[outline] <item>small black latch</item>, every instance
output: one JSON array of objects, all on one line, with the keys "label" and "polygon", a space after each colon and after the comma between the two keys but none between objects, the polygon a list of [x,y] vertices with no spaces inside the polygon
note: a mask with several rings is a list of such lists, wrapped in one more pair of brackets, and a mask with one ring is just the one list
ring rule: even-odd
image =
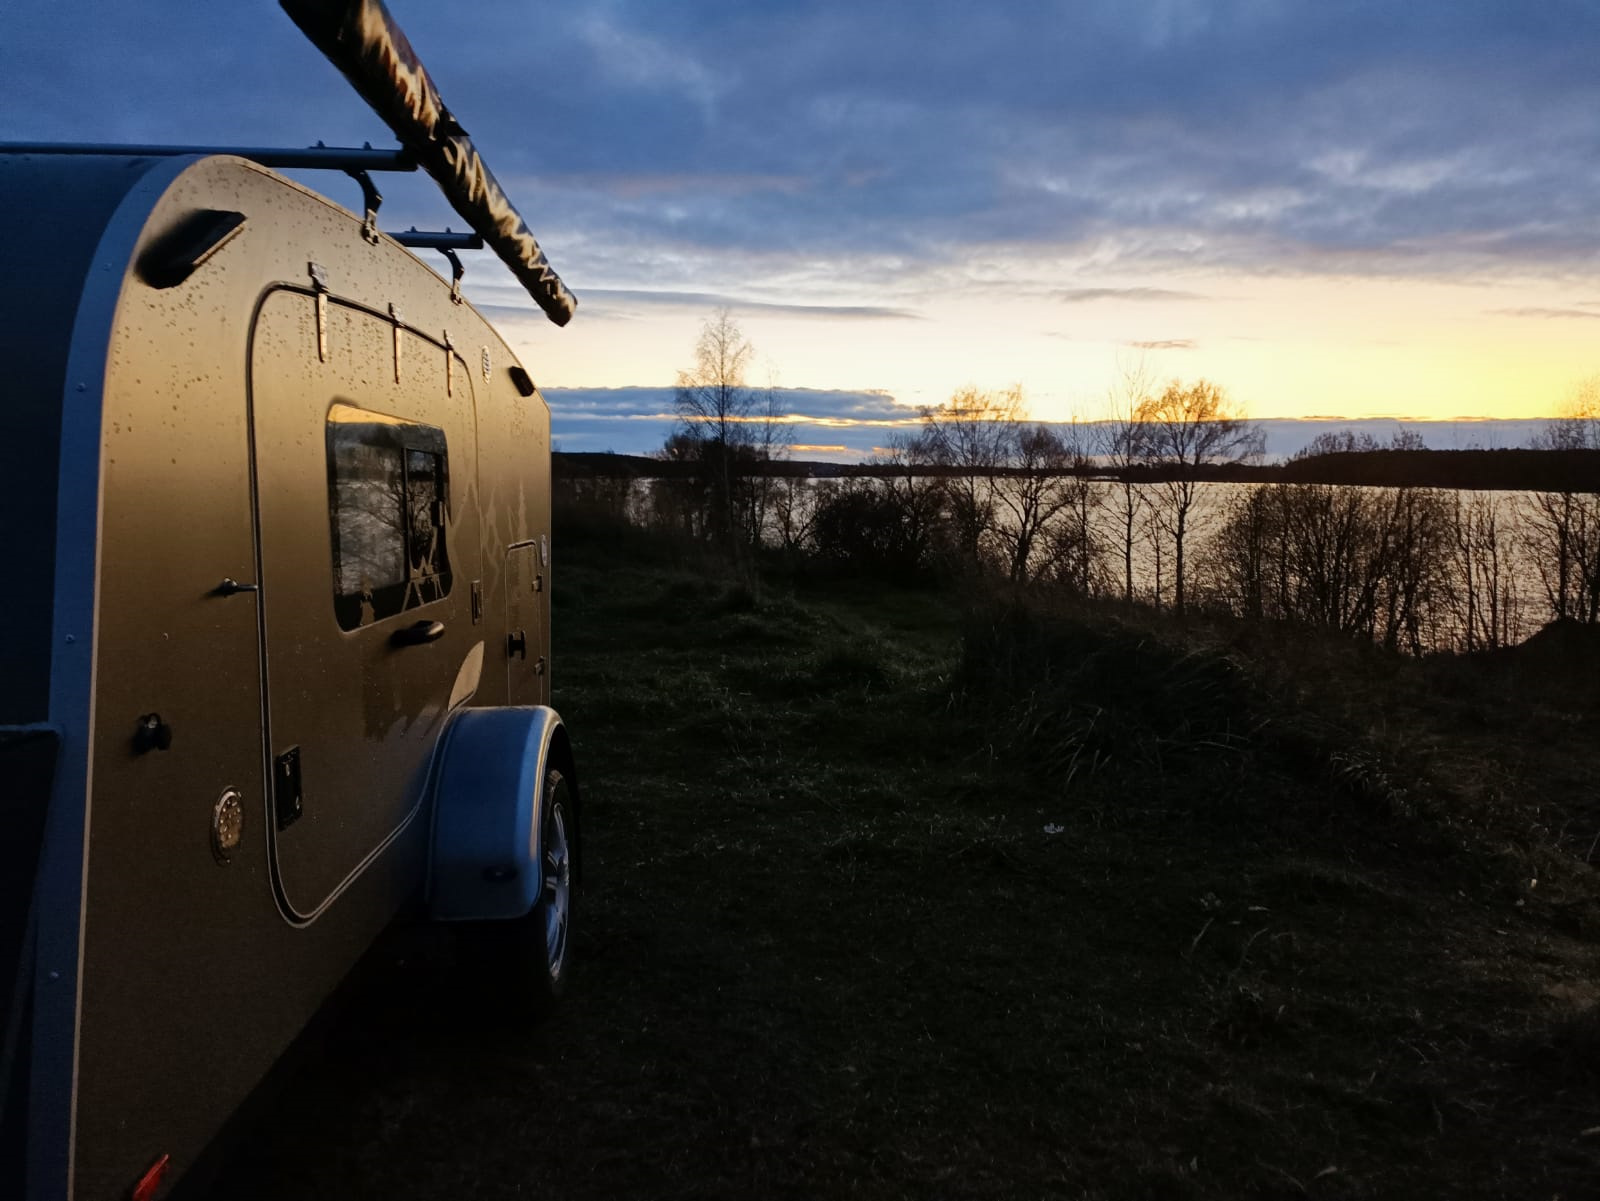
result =
[{"label": "small black latch", "polygon": [[483,621],[483,597],[481,581],[472,580],[470,590],[471,621],[475,626]]},{"label": "small black latch", "polygon": [[133,738],[133,749],[136,754],[143,754],[153,750],[168,751],[172,742],[172,729],[156,712],[140,716]]},{"label": "small black latch", "polygon": [[520,629],[507,635],[508,657],[516,656],[526,661],[527,647],[527,642],[525,630]]},{"label": "small black latch", "polygon": [[301,817],[303,809],[300,747],[295,746],[276,757],[274,762],[273,789],[275,816],[277,828],[282,831]]}]

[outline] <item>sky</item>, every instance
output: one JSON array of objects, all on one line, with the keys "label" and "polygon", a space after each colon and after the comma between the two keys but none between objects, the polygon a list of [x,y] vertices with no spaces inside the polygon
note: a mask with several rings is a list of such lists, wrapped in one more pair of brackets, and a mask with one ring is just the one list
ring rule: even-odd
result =
[{"label": "sky", "polygon": [[[568,328],[551,326],[488,252],[468,256],[467,296],[496,322],[551,400],[557,436],[588,449],[644,450],[661,435],[637,407],[691,364],[700,323],[725,305],[756,348],[750,383],[779,388],[796,421],[800,445],[868,445],[882,421],[966,387],[1021,387],[1041,419],[1095,418],[1130,365],[1159,378],[1213,379],[1253,418],[1523,419],[1551,415],[1600,367],[1600,9],[1596,0],[1420,0],[1315,4],[1300,0],[817,0],[807,3],[480,0],[465,4],[389,2],[437,85],[581,302]],[[176,142],[237,145],[392,144],[394,139],[274,3],[8,2],[0,28],[0,139]],[[385,176],[384,228],[460,226],[426,178]],[[351,207],[360,203],[351,181],[332,173],[300,178]]]}]

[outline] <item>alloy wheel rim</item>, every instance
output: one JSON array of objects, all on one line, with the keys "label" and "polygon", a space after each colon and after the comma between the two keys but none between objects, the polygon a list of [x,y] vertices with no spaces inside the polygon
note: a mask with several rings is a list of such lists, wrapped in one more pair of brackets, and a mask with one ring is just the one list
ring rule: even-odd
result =
[{"label": "alloy wheel rim", "polygon": [[544,882],[545,942],[548,969],[552,978],[559,976],[564,965],[570,912],[571,864],[563,808],[557,803],[552,808],[546,827],[544,841]]}]

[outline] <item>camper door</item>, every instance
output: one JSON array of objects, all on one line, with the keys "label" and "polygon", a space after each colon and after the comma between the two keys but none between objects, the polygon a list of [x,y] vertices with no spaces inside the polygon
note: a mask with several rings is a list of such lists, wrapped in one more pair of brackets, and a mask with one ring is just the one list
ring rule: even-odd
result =
[{"label": "camper door", "polygon": [[287,287],[270,293],[257,313],[251,345],[251,403],[264,665],[266,758],[271,784],[267,819],[278,898],[292,920],[310,920],[371,862],[420,809],[429,754],[465,670],[483,658],[471,600],[472,582],[480,576],[472,377],[445,341],[424,337],[388,316]]}]

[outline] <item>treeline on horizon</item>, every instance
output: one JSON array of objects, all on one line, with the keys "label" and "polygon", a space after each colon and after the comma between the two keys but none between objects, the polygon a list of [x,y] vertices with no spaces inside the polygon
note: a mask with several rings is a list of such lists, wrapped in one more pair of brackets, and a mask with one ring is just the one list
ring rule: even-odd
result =
[{"label": "treeline on horizon", "polygon": [[[1588,491],[1600,486],[1600,449],[1501,448],[1497,449],[1419,449],[1318,450],[1311,446],[1279,464],[1209,463],[1194,467],[1196,479],[1212,482],[1257,483],[1305,483],[1379,487],[1412,486],[1475,490],[1522,491]],[[554,452],[552,465],[556,477],[688,478],[699,469],[693,461],[607,452]],[[870,461],[846,464],[781,457],[756,461],[749,466],[754,474],[809,479],[890,477],[900,472],[897,465]],[[1155,482],[1172,474],[1158,465],[1114,465],[1093,462],[1056,468],[1062,475],[1080,475],[1114,481]],[[929,463],[925,469],[931,475],[948,474],[955,468]],[[1002,466],[991,469],[997,477],[1015,473],[1017,468]]]},{"label": "treeline on horizon", "polygon": [[[1581,391],[1570,415],[1543,430],[1536,446],[1517,451],[1429,451],[1414,432],[1402,431],[1386,446],[1364,433],[1324,433],[1287,463],[1262,466],[1262,432],[1209,380],[1154,382],[1131,371],[1112,394],[1110,420],[1055,425],[1029,420],[1021,391],[961,390],[894,437],[873,463],[815,474],[787,458],[774,397],[743,386],[750,347],[725,311],[704,325],[693,370],[681,374],[676,395],[679,421],[657,459],[564,455],[557,463],[556,501],[563,521],[627,522],[715,552],[746,569],[773,556],[793,567],[907,582],[971,579],[1153,606],[1182,616],[1192,608],[1353,634],[1411,654],[1511,646],[1551,620],[1600,625],[1600,383]],[[1220,494],[1201,491],[1218,480],[1243,485]]]}]

